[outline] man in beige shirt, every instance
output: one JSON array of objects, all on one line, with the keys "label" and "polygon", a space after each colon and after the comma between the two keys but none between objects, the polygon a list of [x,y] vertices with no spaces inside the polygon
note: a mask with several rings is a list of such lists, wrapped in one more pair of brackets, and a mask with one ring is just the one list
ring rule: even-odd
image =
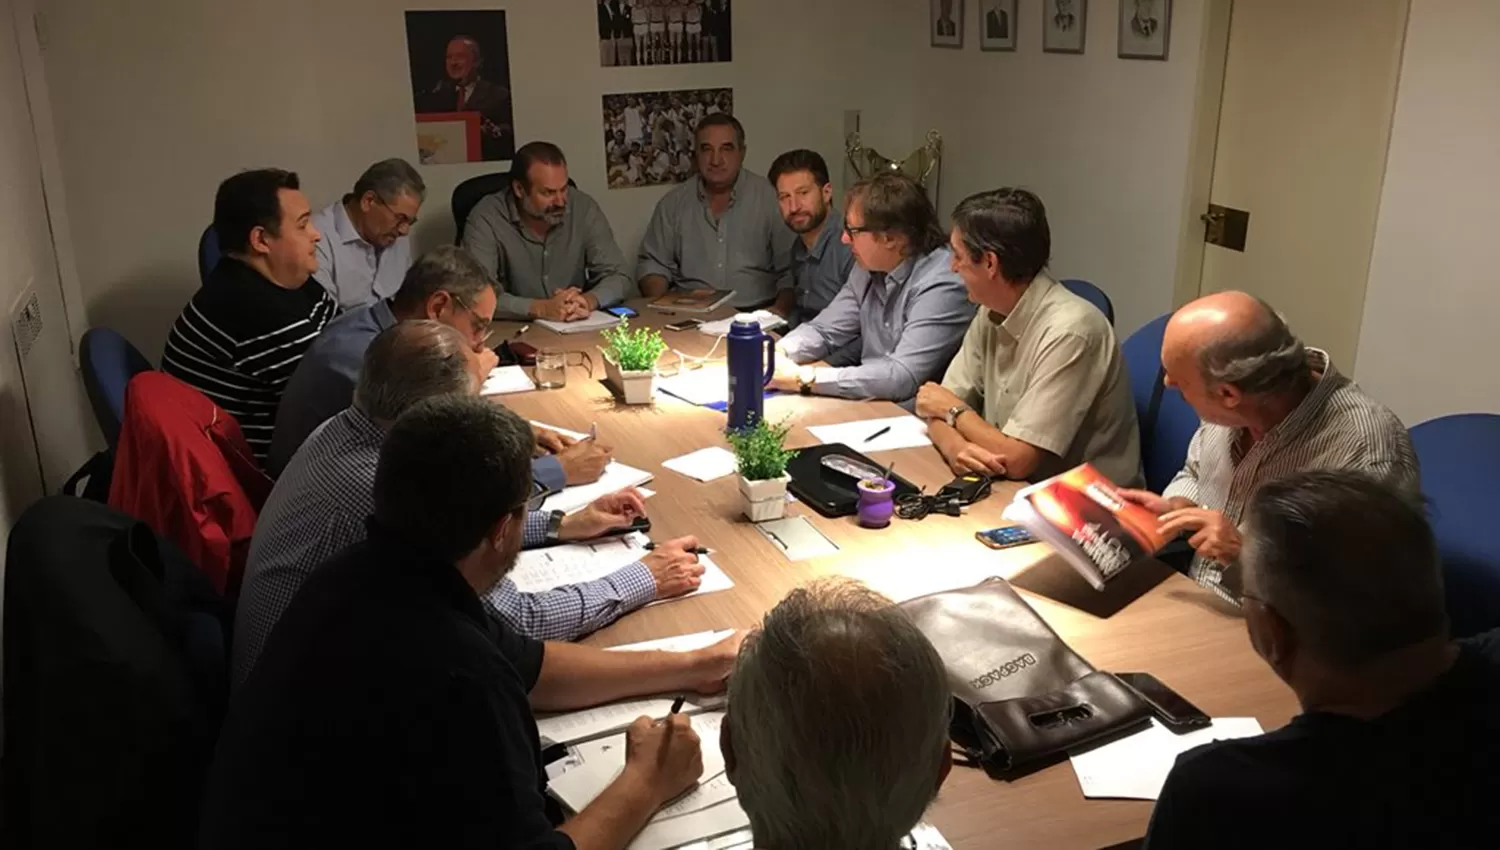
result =
[{"label": "man in beige shirt", "polygon": [[1050,233],[1042,201],[1029,191],[1007,188],[970,196],[956,207],[951,238],[955,269],[969,290],[969,297],[981,307],[941,385],[929,383],[919,389],[916,414],[928,420],[931,439],[954,471],[1030,480],[1047,478],[1087,461],[1120,486],[1136,486],[1142,480],[1137,419],[1122,355],[1108,320],[1097,308],[1066,290],[1044,272],[1050,256]]}]

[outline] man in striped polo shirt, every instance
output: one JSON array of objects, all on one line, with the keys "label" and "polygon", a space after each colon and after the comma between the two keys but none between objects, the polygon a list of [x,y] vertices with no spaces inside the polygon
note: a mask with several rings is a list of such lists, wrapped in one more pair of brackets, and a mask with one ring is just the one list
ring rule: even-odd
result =
[{"label": "man in striped polo shirt", "polygon": [[1245,293],[1230,291],[1207,296],[1182,307],[1166,325],[1161,356],[1168,386],[1176,386],[1203,421],[1189,446],[1185,466],[1159,496],[1141,491],[1125,491],[1125,496],[1160,514],[1164,536],[1186,535],[1195,555],[1186,571],[1199,582],[1229,597],[1238,598],[1241,537],[1239,525],[1248,502],[1262,484],[1294,473],[1324,469],[1361,472],[1419,499],[1418,465],[1407,430],[1397,417],[1335,369],[1326,351],[1306,347],[1268,303]]},{"label": "man in striped polo shirt", "polygon": [[303,353],[337,311],[337,303],[311,276],[317,268],[316,248],[321,236],[311,221],[311,211],[296,174],[278,169],[260,169],[235,174],[220,185],[215,198],[214,228],[225,255],[175,321],[168,338],[162,362],[163,370],[199,390],[236,418],[258,462],[265,464],[280,398]]}]

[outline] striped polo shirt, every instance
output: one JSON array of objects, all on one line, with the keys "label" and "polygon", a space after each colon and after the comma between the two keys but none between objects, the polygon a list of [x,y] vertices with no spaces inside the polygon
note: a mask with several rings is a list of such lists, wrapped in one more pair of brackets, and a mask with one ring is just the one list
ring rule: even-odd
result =
[{"label": "striped polo shirt", "polygon": [[271,440],[280,397],[305,351],[337,311],[337,302],[311,277],[302,287],[291,291],[277,285],[243,262],[226,255],[183,310],[170,331],[163,356],[162,370],[194,387],[235,417],[257,459],[264,467]]},{"label": "striped polo shirt", "polygon": [[[1395,487],[1414,498],[1420,498],[1418,463],[1407,429],[1394,413],[1364,393],[1353,381],[1338,372],[1325,351],[1308,348],[1308,365],[1314,374],[1320,374],[1311,392],[1289,415],[1246,452],[1239,447],[1243,429],[1203,423],[1190,442],[1185,465],[1163,492],[1164,497],[1181,497],[1222,513],[1239,526],[1250,498],[1263,483],[1294,473],[1318,470],[1342,470],[1362,472]],[[1199,558],[1194,560],[1190,573],[1201,583],[1211,587],[1222,583],[1231,588],[1239,587],[1238,575],[1225,576],[1225,566]]]}]

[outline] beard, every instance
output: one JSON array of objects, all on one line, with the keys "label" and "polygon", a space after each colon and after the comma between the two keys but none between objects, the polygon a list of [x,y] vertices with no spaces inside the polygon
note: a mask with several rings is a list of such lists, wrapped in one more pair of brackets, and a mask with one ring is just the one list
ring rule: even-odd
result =
[{"label": "beard", "polygon": [[790,229],[798,235],[816,231],[821,228],[826,221],[829,213],[829,208],[825,206],[819,210],[812,212],[804,223],[787,222]]},{"label": "beard", "polygon": [[561,206],[545,208],[540,217],[550,226],[557,226],[562,224],[565,218],[566,212],[566,207]]}]

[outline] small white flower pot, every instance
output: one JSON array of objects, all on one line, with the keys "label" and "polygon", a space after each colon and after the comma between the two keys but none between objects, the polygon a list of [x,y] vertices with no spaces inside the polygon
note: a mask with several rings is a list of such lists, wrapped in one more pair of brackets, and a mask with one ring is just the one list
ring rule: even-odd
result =
[{"label": "small white flower pot", "polygon": [[634,405],[649,404],[653,402],[654,387],[656,374],[654,369],[629,371],[621,370],[609,351],[603,351],[607,378],[620,394],[626,404]]},{"label": "small white flower pot", "polygon": [[751,481],[740,475],[738,479],[739,490],[743,498],[745,515],[754,523],[783,518],[785,514],[787,487],[791,477],[786,475],[773,479]]}]

